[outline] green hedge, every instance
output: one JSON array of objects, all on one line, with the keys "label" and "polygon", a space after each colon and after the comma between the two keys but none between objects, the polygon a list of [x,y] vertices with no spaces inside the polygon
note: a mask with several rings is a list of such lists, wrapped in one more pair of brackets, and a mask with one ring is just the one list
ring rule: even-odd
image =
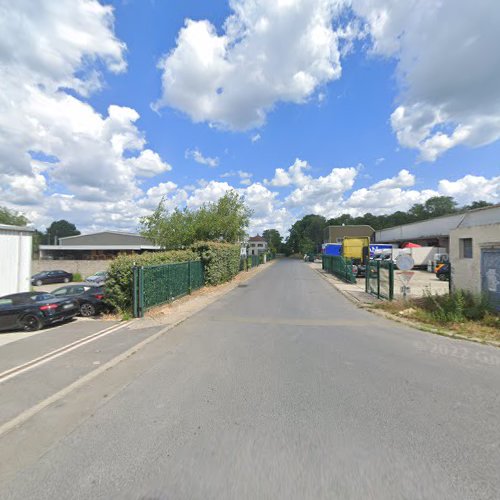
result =
[{"label": "green hedge", "polygon": [[220,242],[197,242],[191,247],[200,257],[204,265],[205,284],[210,285],[217,285],[228,281],[238,274],[240,269],[240,245]]},{"label": "green hedge", "polygon": [[191,250],[175,250],[177,251],[158,252],[154,252],[132,255],[122,255],[117,257],[111,264],[108,270],[108,276],[106,282],[106,298],[109,303],[120,311],[125,312],[131,311],[132,307],[133,279],[133,266],[148,266],[176,262],[183,262],[196,260],[200,259],[199,254]]}]

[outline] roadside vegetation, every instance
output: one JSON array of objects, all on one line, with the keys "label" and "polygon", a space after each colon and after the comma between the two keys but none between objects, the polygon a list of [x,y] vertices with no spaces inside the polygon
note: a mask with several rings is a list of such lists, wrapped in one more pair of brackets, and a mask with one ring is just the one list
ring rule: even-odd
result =
[{"label": "roadside vegetation", "polygon": [[458,290],[451,295],[434,295],[429,293],[421,298],[413,298],[409,300],[386,301],[374,307],[380,309],[397,316],[418,322],[439,332],[450,332],[467,337],[488,341],[500,342],[500,316],[491,309],[486,295]]}]

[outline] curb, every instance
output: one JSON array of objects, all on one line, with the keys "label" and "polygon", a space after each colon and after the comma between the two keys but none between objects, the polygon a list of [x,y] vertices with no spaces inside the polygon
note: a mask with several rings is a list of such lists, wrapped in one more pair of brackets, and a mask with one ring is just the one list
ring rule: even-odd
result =
[{"label": "curb", "polygon": [[470,337],[447,330],[443,330],[426,325],[422,323],[405,318],[380,310],[373,308],[371,304],[366,304],[357,299],[347,292],[337,287],[335,283],[335,279],[331,279],[319,269],[311,268],[315,271],[327,282],[351,302],[359,308],[379,316],[414,328],[420,331],[459,340],[463,340],[490,346],[500,348],[500,342],[486,340],[474,337]]}]

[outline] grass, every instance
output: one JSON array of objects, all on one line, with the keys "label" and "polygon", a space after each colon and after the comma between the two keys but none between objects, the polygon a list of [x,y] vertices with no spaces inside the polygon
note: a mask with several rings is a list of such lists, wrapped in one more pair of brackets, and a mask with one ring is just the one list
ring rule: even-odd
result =
[{"label": "grass", "polygon": [[439,332],[450,332],[467,337],[492,342],[500,342],[500,316],[492,311],[485,296],[462,291],[459,290],[449,295],[433,295],[429,293],[421,298],[415,298],[405,301],[401,300],[384,302],[374,307],[399,317],[415,321],[425,326],[434,328]]}]

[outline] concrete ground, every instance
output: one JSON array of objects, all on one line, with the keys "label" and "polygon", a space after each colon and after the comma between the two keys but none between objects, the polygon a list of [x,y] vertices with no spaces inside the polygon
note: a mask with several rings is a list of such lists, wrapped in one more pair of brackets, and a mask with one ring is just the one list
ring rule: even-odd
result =
[{"label": "concrete ground", "polygon": [[497,499],[500,495],[500,429],[497,422],[500,409],[500,355],[497,349],[429,335],[373,315],[354,306],[309,266],[298,260],[281,260],[135,353],[0,438],[0,498],[9,499],[91,498],[96,499],[323,499],[435,499]]}]

